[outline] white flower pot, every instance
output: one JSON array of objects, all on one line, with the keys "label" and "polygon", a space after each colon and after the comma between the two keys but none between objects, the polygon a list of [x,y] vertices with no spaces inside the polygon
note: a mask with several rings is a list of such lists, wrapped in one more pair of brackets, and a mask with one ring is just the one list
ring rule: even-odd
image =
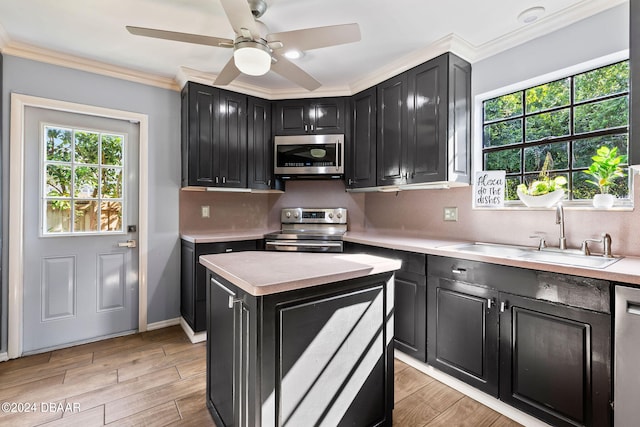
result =
[{"label": "white flower pot", "polygon": [[549,193],[538,196],[533,196],[527,195],[518,190],[517,193],[519,197],[527,207],[540,208],[549,208],[553,206],[558,202],[564,197],[564,190],[559,189]]},{"label": "white flower pot", "polygon": [[606,209],[612,207],[615,201],[615,196],[611,194],[596,194],[593,199],[593,206],[596,208]]}]

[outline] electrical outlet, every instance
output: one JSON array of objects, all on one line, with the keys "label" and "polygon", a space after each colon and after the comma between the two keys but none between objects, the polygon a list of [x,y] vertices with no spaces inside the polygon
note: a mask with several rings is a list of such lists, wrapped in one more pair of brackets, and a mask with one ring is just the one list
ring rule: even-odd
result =
[{"label": "electrical outlet", "polygon": [[445,207],[444,210],[444,221],[457,221],[458,219],[458,208],[456,207]]},{"label": "electrical outlet", "polygon": [[210,216],[210,206],[206,205],[202,205],[204,206],[201,206],[201,217],[204,218],[209,218]]}]

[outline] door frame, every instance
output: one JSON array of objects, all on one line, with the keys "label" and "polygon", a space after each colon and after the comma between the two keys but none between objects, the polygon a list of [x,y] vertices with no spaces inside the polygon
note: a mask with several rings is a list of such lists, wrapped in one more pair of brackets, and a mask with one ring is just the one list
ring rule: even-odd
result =
[{"label": "door frame", "polygon": [[138,332],[147,331],[147,279],[148,255],[148,116],[144,114],[25,95],[11,92],[9,175],[10,179],[9,194],[9,252],[8,275],[9,286],[8,295],[8,342],[7,355],[9,359],[22,356],[23,330],[24,242],[24,157],[25,111],[27,107],[33,107],[72,113],[88,115],[128,121],[139,124],[139,185],[138,238],[139,263],[138,270],[138,299],[139,303]]}]

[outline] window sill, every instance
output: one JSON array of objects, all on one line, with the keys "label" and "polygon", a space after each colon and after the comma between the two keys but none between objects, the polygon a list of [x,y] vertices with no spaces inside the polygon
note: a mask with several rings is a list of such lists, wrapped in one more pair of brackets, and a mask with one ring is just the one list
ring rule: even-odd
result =
[{"label": "window sill", "polygon": [[[562,204],[565,210],[587,211],[600,212],[629,212],[634,210],[634,206],[633,201],[629,200],[620,201],[610,208],[597,208],[593,207],[591,200],[586,201],[564,201]],[[505,201],[504,207],[495,208],[489,207],[473,207],[473,210],[477,210],[479,211],[486,210],[497,211],[495,210],[506,211],[546,211],[555,209],[555,207],[545,208],[538,208],[528,207],[519,201]]]}]

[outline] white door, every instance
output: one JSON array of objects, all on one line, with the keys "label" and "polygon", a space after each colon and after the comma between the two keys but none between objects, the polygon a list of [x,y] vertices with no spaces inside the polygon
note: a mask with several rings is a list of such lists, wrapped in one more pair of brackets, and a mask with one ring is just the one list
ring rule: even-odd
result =
[{"label": "white door", "polygon": [[137,239],[138,195],[138,164],[139,124],[126,121],[32,107],[26,107],[24,118],[24,220],[23,353],[31,353],[131,331],[138,328],[138,249],[134,246]]}]

